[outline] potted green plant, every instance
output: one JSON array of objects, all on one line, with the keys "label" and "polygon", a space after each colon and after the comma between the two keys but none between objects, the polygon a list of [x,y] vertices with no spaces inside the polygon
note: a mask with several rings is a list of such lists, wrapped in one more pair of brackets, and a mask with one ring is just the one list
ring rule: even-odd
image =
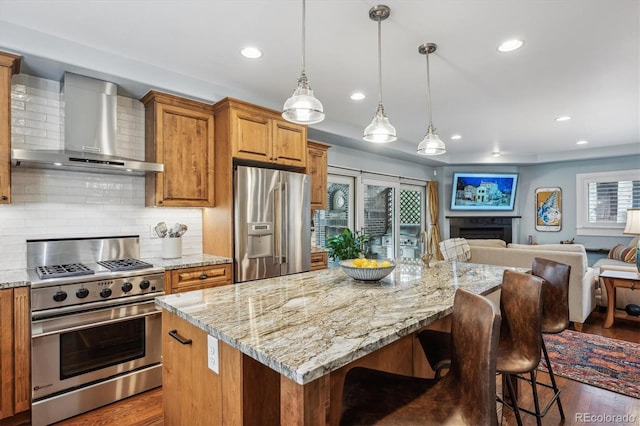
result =
[{"label": "potted green plant", "polygon": [[341,234],[328,238],[325,245],[329,250],[328,256],[335,262],[340,260],[353,259],[363,256],[366,257],[367,253],[364,246],[369,240],[369,236],[362,232],[356,231],[354,234],[350,229],[346,228]]}]

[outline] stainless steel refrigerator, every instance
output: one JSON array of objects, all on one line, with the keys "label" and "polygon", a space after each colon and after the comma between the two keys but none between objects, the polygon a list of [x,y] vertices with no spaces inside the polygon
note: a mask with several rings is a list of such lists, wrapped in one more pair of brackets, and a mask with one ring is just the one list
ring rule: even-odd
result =
[{"label": "stainless steel refrigerator", "polygon": [[237,166],[234,177],[235,255],[235,281],[240,282],[309,271],[311,263],[310,256],[310,177],[305,174],[263,168]]}]

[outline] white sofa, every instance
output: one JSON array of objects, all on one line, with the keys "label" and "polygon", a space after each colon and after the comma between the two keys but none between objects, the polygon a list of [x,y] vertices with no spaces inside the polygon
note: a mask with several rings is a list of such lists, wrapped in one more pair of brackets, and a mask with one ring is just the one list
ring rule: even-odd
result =
[{"label": "white sofa", "polygon": [[[607,270],[617,270],[634,272],[638,272],[635,263],[629,263],[619,260],[605,258],[599,260],[594,263],[593,268],[597,278],[598,283],[596,291],[596,303],[600,306],[606,307],[608,299],[604,284],[599,277],[600,272]],[[620,309],[624,309],[627,304],[633,304],[640,305],[640,289],[631,290],[631,289],[618,288],[616,291],[616,308]],[[637,247],[638,236],[629,242],[628,246],[633,247]]]},{"label": "white sofa", "polygon": [[467,239],[471,253],[469,262],[505,266],[531,268],[534,257],[544,258],[571,265],[569,289],[569,319],[573,322],[576,329],[580,330],[584,322],[596,306],[595,294],[596,286],[596,275],[594,270],[588,266],[588,262],[584,246],[577,244],[557,244],[535,245],[507,244],[501,240],[479,240]]}]

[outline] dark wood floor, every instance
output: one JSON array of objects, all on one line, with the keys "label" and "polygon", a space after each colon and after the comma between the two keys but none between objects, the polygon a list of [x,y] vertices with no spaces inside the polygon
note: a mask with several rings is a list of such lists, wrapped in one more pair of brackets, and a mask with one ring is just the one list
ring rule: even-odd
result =
[{"label": "dark wood floor", "polygon": [[[556,407],[552,407],[544,419],[543,425],[554,425],[563,424],[568,425],[588,423],[584,421],[580,421],[580,417],[604,415],[613,416],[635,416],[632,422],[607,421],[607,425],[640,425],[640,399],[635,399],[605,390],[558,377],[558,384],[562,391],[562,402],[566,417],[564,423],[560,418]],[[129,426],[156,426],[163,425],[162,404],[162,389],[156,389],[67,420],[56,425],[63,426],[80,425]],[[583,332],[634,342],[640,344],[640,328],[637,323],[618,320],[611,329],[603,329],[604,314],[595,311],[583,326]],[[506,408],[501,424],[509,426],[516,424],[514,415]],[[524,385],[521,400],[524,404],[530,402],[531,398]],[[524,414],[524,425],[535,425],[535,417]],[[539,376],[540,380],[548,380],[542,372]],[[603,422],[592,422],[590,424],[602,424]],[[544,400],[546,395],[540,396]]]}]

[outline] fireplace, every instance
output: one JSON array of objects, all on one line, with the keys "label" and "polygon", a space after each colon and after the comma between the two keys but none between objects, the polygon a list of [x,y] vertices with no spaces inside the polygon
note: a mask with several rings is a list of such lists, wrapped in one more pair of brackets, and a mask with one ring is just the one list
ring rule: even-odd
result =
[{"label": "fireplace", "polygon": [[503,240],[507,243],[511,243],[513,231],[512,226],[512,221],[513,217],[488,217],[482,216],[468,217],[456,217],[446,216],[450,221],[450,238],[485,239],[499,239]]}]

